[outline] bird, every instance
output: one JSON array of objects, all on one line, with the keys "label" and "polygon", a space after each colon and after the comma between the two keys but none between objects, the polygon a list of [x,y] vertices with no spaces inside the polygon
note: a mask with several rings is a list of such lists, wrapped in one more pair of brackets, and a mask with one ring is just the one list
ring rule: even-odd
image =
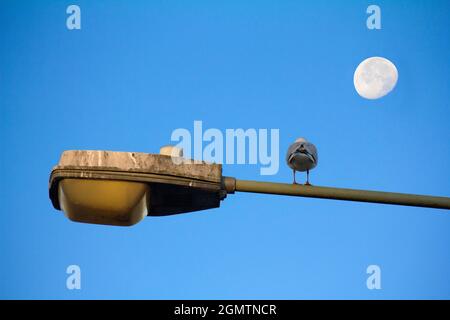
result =
[{"label": "bird", "polygon": [[287,152],[286,159],[287,164],[293,171],[293,184],[297,184],[295,177],[296,171],[303,172],[307,171],[307,180],[305,185],[311,185],[309,182],[309,171],[316,167],[318,163],[318,156],[317,149],[314,144],[310,143],[304,138],[297,138],[294,143],[290,145]]}]

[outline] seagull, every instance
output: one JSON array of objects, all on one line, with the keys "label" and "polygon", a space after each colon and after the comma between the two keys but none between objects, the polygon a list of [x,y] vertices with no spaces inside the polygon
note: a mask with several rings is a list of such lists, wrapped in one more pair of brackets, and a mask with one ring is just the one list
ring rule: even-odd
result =
[{"label": "seagull", "polygon": [[296,171],[304,172],[305,170],[307,173],[307,180],[305,185],[310,185],[309,180],[309,171],[316,167],[318,163],[318,156],[316,147],[305,139],[303,138],[298,138],[293,144],[289,146],[288,151],[286,157],[286,161],[289,167],[293,169],[293,176],[294,180],[293,183],[296,184],[295,175]]}]

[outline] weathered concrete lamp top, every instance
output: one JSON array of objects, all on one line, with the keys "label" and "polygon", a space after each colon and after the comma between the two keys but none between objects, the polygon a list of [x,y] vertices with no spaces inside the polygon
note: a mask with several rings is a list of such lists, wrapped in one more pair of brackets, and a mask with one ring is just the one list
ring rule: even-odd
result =
[{"label": "weathered concrete lamp top", "polygon": [[220,207],[220,202],[226,195],[222,182],[222,165],[202,162],[195,162],[180,158],[176,159],[166,155],[129,152],[97,151],[76,150],[63,152],[58,165],[54,167],[50,175],[49,194],[54,207],[65,212],[69,219],[80,222],[126,226],[135,224],[148,215],[160,216]]}]

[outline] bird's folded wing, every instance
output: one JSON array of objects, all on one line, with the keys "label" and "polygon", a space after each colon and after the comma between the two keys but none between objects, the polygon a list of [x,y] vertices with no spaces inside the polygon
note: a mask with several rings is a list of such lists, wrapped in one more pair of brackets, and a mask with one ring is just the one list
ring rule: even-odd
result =
[{"label": "bird's folded wing", "polygon": [[312,157],[313,162],[316,163],[318,162],[318,156],[316,147],[312,144],[310,143],[306,143],[305,145],[305,149],[307,153],[310,157]]},{"label": "bird's folded wing", "polygon": [[292,152],[294,153],[291,153],[288,159],[288,163],[291,163],[292,159],[293,159],[297,152]]},{"label": "bird's folded wing", "polygon": [[293,157],[300,145],[299,143],[295,143],[290,146],[289,146],[286,158],[286,160],[289,164],[291,162]]},{"label": "bird's folded wing", "polygon": [[316,162],[314,156],[311,154],[307,152],[303,152],[303,154],[305,154],[311,161],[311,162],[315,163]]}]

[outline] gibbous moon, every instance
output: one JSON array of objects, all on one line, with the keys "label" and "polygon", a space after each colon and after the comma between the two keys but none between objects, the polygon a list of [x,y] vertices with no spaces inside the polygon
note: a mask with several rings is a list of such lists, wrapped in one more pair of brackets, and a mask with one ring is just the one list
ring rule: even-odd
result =
[{"label": "gibbous moon", "polygon": [[397,83],[398,77],[398,71],[394,64],[389,60],[382,57],[371,57],[361,62],[356,69],[354,75],[354,86],[359,95],[367,99],[378,99],[386,95],[394,89]]}]

